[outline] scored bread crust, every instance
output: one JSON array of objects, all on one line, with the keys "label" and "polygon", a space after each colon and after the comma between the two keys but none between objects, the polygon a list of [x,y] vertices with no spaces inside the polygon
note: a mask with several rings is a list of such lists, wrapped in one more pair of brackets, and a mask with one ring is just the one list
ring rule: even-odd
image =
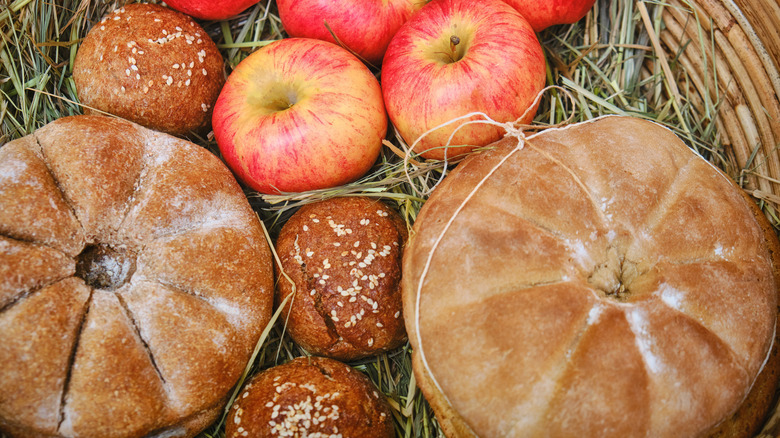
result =
[{"label": "scored bread crust", "polygon": [[[0,149],[0,334],[0,362],[0,429],[18,436],[123,437],[159,434],[166,436],[193,436],[215,419],[247,362],[263,328],[270,319],[273,295],[273,274],[270,251],[258,219],[229,170],[212,153],[188,142],[118,119],[99,116],[76,116],[60,119]],[[107,285],[85,281],[79,267],[92,247],[108,248],[124,256],[99,263],[122,280]]]},{"label": "scored bread crust", "polygon": [[130,120],[146,127],[176,135],[185,135],[191,132],[202,133],[210,124],[213,106],[225,81],[224,61],[218,49],[205,30],[190,17],[159,5],[139,3],[126,5],[108,14],[91,29],[80,45],[73,65],[73,75],[80,102],[85,105],[85,113],[90,114],[93,108]]},{"label": "scored bread crust", "polygon": [[669,130],[652,123],[630,118],[611,117],[536,134],[518,151],[516,139],[508,138],[493,145],[493,150],[468,157],[436,190],[421,211],[405,253],[403,288],[407,330],[414,349],[414,371],[447,436],[703,436],[735,413],[764,369],[767,383],[751,403],[753,427],[759,424],[770,404],[777,375],[776,360],[770,360],[777,316],[776,245],[740,192],[723,174],[684,146]]}]

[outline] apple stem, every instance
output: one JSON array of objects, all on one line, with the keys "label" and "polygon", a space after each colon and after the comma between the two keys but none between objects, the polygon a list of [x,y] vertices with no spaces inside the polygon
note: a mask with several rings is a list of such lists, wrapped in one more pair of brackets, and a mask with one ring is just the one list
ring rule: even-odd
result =
[{"label": "apple stem", "polygon": [[460,42],[460,38],[454,35],[453,34],[450,38],[450,47],[453,55],[457,54],[456,53],[456,47]]}]

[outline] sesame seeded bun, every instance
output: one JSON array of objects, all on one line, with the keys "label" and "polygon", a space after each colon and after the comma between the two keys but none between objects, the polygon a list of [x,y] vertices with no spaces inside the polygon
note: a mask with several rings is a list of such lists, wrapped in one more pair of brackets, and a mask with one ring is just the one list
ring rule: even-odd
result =
[{"label": "sesame seeded bun", "polygon": [[287,363],[267,370],[255,376],[244,387],[231,408],[226,427],[226,438],[253,437],[257,438],[274,437],[353,437],[390,438],[395,436],[388,404],[373,384],[361,373],[346,365],[335,360],[319,357],[300,357]]},{"label": "sesame seeded bun", "polygon": [[133,121],[149,128],[177,135],[184,135],[192,131],[201,133],[209,124],[213,107],[225,79],[223,59],[213,42],[202,28],[188,16],[160,6],[151,4],[129,4],[109,14],[92,28],[82,43],[75,58],[73,75],[81,104]]},{"label": "sesame seeded bun", "polygon": [[[402,248],[407,237],[406,225],[397,213],[378,200],[360,197],[333,198],[304,206],[291,217],[281,230],[276,246],[284,271],[295,284],[297,294],[287,303],[289,315],[287,328],[295,341],[312,353],[344,360],[352,360],[377,354],[397,347],[405,341],[400,290]],[[276,294],[277,304],[294,291],[290,282],[282,278],[278,283]]]}]

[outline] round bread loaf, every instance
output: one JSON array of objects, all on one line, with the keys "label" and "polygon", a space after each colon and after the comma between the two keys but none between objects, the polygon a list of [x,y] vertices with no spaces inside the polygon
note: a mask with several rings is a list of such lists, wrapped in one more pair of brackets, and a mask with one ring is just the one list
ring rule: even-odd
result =
[{"label": "round bread loaf", "polygon": [[210,123],[213,106],[225,81],[224,61],[216,46],[201,26],[185,15],[161,6],[152,4],[129,4],[110,13],[91,29],[81,44],[74,62],[73,75],[79,99],[85,105],[135,122],[149,128],[177,135],[203,131]]},{"label": "round bread loaf", "polygon": [[368,378],[352,368],[335,360],[319,357],[299,357],[285,364],[271,368],[255,376],[244,387],[231,408],[229,417],[226,423],[226,438],[252,437],[259,438],[294,437],[350,437],[391,438],[395,437],[389,405]]},{"label": "round bread loaf", "polygon": [[274,293],[270,251],[258,219],[229,170],[210,152],[193,144],[119,119],[97,116],[76,116],[56,120],[28,136],[0,147],[0,364],[0,429],[14,436],[67,437],[191,437],[213,422],[225,404],[231,388],[236,384],[270,315]]},{"label": "round bread loaf", "polygon": [[[296,294],[289,299],[285,313],[288,330],[294,341],[312,353],[343,360],[352,360],[377,354],[400,346],[406,339],[402,313],[401,290],[400,286],[402,251],[407,235],[406,224],[397,213],[380,201],[364,197],[342,197],[304,205],[284,225],[277,240],[276,246],[284,271],[295,284]],[[279,304],[293,292],[292,283],[281,277],[277,286],[276,299]]]},{"label": "round bread loaf", "polygon": [[[680,437],[709,435],[719,426],[738,436],[752,436],[770,406],[777,382],[777,355],[772,353],[777,317],[777,239],[763,216],[753,210],[729,179],[687,147],[670,131],[656,124],[632,118],[610,117],[533,135],[521,150],[512,136],[494,144],[491,150],[467,158],[435,191],[421,211],[405,254],[403,288],[407,328],[414,351],[414,372],[448,437],[492,437],[519,436]],[[753,389],[745,410],[738,410]]]}]

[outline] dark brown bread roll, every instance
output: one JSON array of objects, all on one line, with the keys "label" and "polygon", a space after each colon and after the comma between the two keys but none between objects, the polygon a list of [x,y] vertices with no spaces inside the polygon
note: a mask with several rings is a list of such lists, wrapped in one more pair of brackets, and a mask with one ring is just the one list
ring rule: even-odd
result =
[{"label": "dark brown bread roll", "polygon": [[212,108],[225,81],[224,62],[216,46],[201,26],[188,16],[158,5],[148,4],[129,4],[110,13],[92,28],[81,44],[75,58],[73,74],[79,99],[83,104],[115,115],[140,124],[146,127],[176,135],[183,135],[193,131],[198,132],[210,125]]},{"label": "dark brown bread roll", "polygon": [[255,376],[244,387],[231,408],[226,425],[226,438],[254,437],[259,438],[299,437],[391,438],[395,436],[389,405],[373,384],[364,375],[350,367],[335,360],[319,357],[300,357],[282,365],[271,368]]},{"label": "dark brown bread roll", "polygon": [[191,143],[118,119],[99,116],[74,116],[56,121],[23,138],[0,147],[0,387],[0,430],[13,436],[88,437],[193,436],[216,420],[270,317],[274,291],[270,251],[258,219],[229,170],[213,154]]},{"label": "dark brown bread roll", "polygon": [[[288,301],[289,316],[287,328],[295,341],[312,353],[344,360],[351,360],[376,354],[399,346],[405,339],[400,288],[402,251],[407,235],[406,225],[397,213],[380,201],[363,197],[336,198],[307,205],[294,214],[282,228],[277,243],[277,248],[284,270],[296,285],[297,294]],[[292,292],[292,285],[281,277],[277,285],[276,299],[278,304]]]}]

